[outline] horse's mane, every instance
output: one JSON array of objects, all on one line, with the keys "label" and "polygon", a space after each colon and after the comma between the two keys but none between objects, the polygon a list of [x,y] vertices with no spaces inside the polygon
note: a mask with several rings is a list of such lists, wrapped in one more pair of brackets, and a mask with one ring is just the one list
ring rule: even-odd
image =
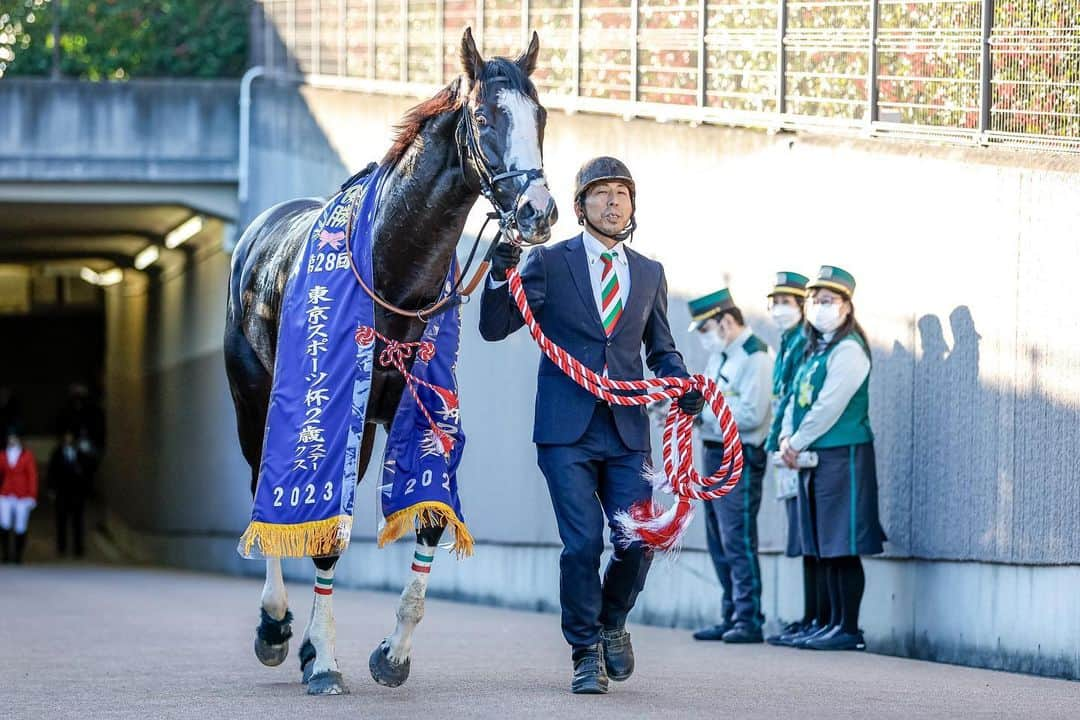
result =
[{"label": "horse's mane", "polygon": [[391,166],[397,163],[419,135],[427,122],[434,117],[460,108],[464,99],[459,92],[460,78],[453,81],[431,98],[409,109],[397,125],[393,142],[382,162]]},{"label": "horse's mane", "polygon": [[[466,100],[460,89],[464,78],[458,77],[432,97],[409,109],[397,125],[393,142],[382,162],[391,166],[397,163],[420,134],[429,120],[444,113],[458,110]],[[497,57],[485,62],[479,71],[473,90],[479,96],[484,96],[487,84],[503,83],[509,88],[523,93],[538,103],[538,95],[534,85],[515,62]]]}]

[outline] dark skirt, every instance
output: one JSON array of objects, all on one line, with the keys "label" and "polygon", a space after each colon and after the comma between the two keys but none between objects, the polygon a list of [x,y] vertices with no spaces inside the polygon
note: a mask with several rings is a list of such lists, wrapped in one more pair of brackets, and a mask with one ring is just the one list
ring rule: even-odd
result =
[{"label": "dark skirt", "polygon": [[817,450],[819,461],[817,468],[805,470],[801,473],[798,498],[803,554],[826,558],[859,555],[881,554],[886,537],[879,520],[877,479],[873,443]]},{"label": "dark skirt", "polygon": [[798,500],[795,496],[784,500],[787,520],[787,542],[785,550],[785,556],[790,557],[799,557],[803,556],[802,540],[799,511]]}]

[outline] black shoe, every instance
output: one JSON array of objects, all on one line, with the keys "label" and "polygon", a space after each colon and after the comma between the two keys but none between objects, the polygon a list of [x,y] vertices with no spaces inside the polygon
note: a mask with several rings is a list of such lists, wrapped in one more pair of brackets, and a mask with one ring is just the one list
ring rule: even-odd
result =
[{"label": "black shoe", "polygon": [[790,639],[790,646],[798,648],[804,648],[806,642],[821,635],[823,635],[831,631],[833,626],[830,625],[822,626],[814,622],[801,633]]},{"label": "black shoe", "polygon": [[625,629],[601,631],[601,641],[603,648],[606,673],[614,681],[625,681],[632,675],[635,665],[635,660],[630,635]]},{"label": "black shoe", "polygon": [[836,626],[832,631],[807,641],[804,646],[808,649],[827,651],[863,651],[866,647],[862,632],[850,633],[844,633],[842,626]]},{"label": "black shoe", "polygon": [[731,644],[751,644],[762,643],[764,638],[761,628],[737,623],[733,628],[725,633],[722,638],[723,642]]},{"label": "black shoe", "polygon": [[608,678],[605,668],[603,644],[599,642],[596,646],[582,651],[574,661],[574,669],[571,689],[574,694],[604,694],[608,692]]},{"label": "black shoe", "polygon": [[800,621],[796,621],[788,624],[778,633],[766,638],[766,642],[771,645],[778,646],[789,646],[791,639],[803,631],[807,625]]},{"label": "black shoe", "polygon": [[731,621],[725,621],[724,623],[707,627],[697,631],[693,635],[693,639],[701,641],[718,641],[722,640],[724,634],[735,626]]}]

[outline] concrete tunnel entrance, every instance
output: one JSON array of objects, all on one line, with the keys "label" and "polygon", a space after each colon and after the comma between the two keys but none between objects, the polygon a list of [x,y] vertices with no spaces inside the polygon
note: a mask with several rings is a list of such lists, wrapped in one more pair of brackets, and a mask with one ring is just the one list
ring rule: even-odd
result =
[{"label": "concrete tunnel entrance", "polygon": [[[2,202],[0,210],[0,334],[4,348],[0,355],[0,430],[16,429],[37,460],[39,475],[38,507],[32,512],[27,562],[56,558],[56,498],[48,475],[49,461],[62,433],[72,431],[88,459],[88,502],[85,509],[86,549],[90,557],[100,556],[105,517],[113,510],[118,493],[114,469],[124,462],[125,438],[112,433],[131,425],[116,417],[142,414],[131,405],[147,399],[131,393],[129,379],[147,375],[162,358],[162,339],[176,323],[163,315],[162,288],[172,281],[180,281],[209,254],[219,254],[225,224],[180,204],[111,204],[44,202]],[[176,345],[183,346],[186,326],[181,321]],[[187,316],[182,306],[167,313],[175,319]],[[154,476],[145,473],[141,481],[154,483]],[[72,554],[75,545],[69,537],[67,551]]]}]

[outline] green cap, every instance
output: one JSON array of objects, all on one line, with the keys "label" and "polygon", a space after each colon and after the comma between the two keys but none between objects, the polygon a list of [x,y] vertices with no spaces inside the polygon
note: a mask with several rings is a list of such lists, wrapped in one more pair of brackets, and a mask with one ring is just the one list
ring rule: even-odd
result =
[{"label": "green cap", "polygon": [[847,271],[835,266],[823,265],[820,270],[816,279],[808,284],[807,289],[824,288],[842,293],[849,298],[853,296],[856,283],[854,277]]},{"label": "green cap", "polygon": [[801,297],[806,297],[806,287],[809,280],[806,276],[792,271],[781,271],[776,274],[774,289],[769,293],[768,297],[780,294],[786,294]]},{"label": "green cap", "polygon": [[710,318],[726,310],[736,308],[729,290],[725,288],[712,293],[689,301],[688,305],[692,320],[687,331],[694,331],[698,329]]}]

